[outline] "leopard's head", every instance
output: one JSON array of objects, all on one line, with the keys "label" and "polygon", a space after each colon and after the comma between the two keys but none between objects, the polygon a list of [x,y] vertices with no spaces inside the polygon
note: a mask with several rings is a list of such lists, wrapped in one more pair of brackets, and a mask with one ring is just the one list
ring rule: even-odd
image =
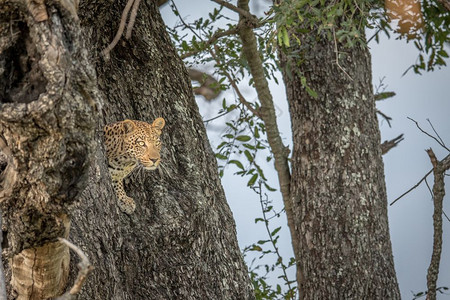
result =
[{"label": "leopard's head", "polygon": [[132,120],[125,120],[123,123],[125,130],[125,138],[126,152],[143,166],[146,170],[153,170],[157,168],[160,163],[160,157],[161,143],[160,139],[161,131],[165,124],[165,120],[162,118],[156,118],[152,124],[149,124],[145,122]]}]

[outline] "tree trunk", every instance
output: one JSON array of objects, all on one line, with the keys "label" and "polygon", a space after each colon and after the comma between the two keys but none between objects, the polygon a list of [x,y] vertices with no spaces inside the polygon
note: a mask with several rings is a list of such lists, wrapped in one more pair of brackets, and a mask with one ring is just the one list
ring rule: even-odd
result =
[{"label": "tree trunk", "polygon": [[[299,251],[301,275],[298,279],[301,299],[400,299],[394,267],[388,227],[386,196],[383,165],[380,148],[380,139],[372,87],[370,55],[368,49],[356,46],[350,49],[338,44],[339,50],[348,55],[340,55],[339,64],[342,69],[336,64],[335,43],[324,37],[316,37],[316,33],[312,32],[302,38],[302,47],[294,46],[300,52],[295,56],[281,55],[292,124],[294,146],[292,160],[291,193],[296,232],[300,239]],[[318,94],[317,98],[312,97],[301,84],[302,75],[306,80],[307,85]]]},{"label": "tree trunk", "polygon": [[[90,57],[89,61],[77,60],[79,56],[72,56],[75,66],[81,69],[91,64],[95,66],[97,79],[92,74],[87,78],[70,78],[78,83],[65,88],[70,92],[87,84],[99,89],[103,99],[102,114],[94,137],[84,134],[82,142],[88,145],[95,141],[92,155],[85,151],[86,160],[91,159],[88,186],[80,197],[73,195],[74,205],[70,206],[51,195],[47,197],[49,210],[58,204],[62,206],[71,218],[70,240],[81,248],[88,256],[95,269],[88,278],[80,296],[83,299],[249,299],[254,298],[245,266],[237,243],[234,220],[227,204],[217,172],[217,166],[193,97],[187,73],[181,60],[177,57],[154,1],[141,1],[131,40],[123,38],[111,52],[109,60],[105,60],[99,53],[114,37],[126,1],[82,1],[79,14],[84,44]],[[136,201],[136,210],[130,217],[119,210],[106,163],[101,130],[104,124],[126,119],[133,119],[151,122],[160,115],[167,121],[162,134],[161,166],[155,171],[135,170],[125,182],[126,193]],[[70,104],[69,98],[61,98],[62,107],[88,105],[88,101]],[[87,128],[74,117],[74,131],[81,133]],[[69,283],[73,282],[76,272],[75,264],[78,259],[72,259]],[[13,213],[18,209],[11,205],[3,213],[12,224],[9,212]],[[66,175],[76,182],[82,175],[70,173]],[[33,242],[16,249],[38,246],[43,243]],[[64,138],[66,133],[53,125],[54,131]],[[63,26],[70,26],[63,14],[55,13],[61,16]],[[8,237],[15,234],[15,227],[8,226]],[[55,115],[55,122],[72,114]],[[88,120],[97,121],[95,113],[90,113]],[[38,163],[47,163],[47,156],[42,156]],[[9,20],[4,14],[1,21],[8,25]],[[28,222],[32,222],[37,213],[33,211]],[[71,187],[63,186],[65,192],[71,194]],[[46,10],[53,16],[54,8],[50,6]],[[52,238],[64,235],[60,229]],[[36,145],[31,141],[28,149],[35,149]],[[75,166],[74,169],[83,174],[88,173]],[[17,170],[17,176],[29,170]],[[14,201],[24,201],[19,196]],[[14,107],[18,103],[9,103]]]}]

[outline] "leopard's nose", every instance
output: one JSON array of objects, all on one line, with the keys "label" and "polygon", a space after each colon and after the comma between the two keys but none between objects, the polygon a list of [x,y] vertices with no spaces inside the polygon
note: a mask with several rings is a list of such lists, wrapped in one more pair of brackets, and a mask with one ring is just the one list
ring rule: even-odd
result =
[{"label": "leopard's nose", "polygon": [[154,164],[160,159],[152,159],[151,157],[150,162],[151,160]]}]

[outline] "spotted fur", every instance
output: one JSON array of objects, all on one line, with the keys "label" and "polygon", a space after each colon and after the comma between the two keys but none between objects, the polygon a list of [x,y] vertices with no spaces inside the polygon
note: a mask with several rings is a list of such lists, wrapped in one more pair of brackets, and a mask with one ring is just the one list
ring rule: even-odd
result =
[{"label": "spotted fur", "polygon": [[151,124],[142,121],[130,120],[126,120],[106,125],[104,129],[105,144],[108,161],[108,167],[112,178],[113,184],[118,200],[119,208],[125,213],[130,214],[134,212],[135,208],[135,204],[134,200],[126,195],[123,184],[123,179],[126,177],[140,164],[147,170],[153,170],[157,168],[160,162],[160,156],[161,144],[160,139],[161,131],[165,124],[164,118],[158,118]]}]

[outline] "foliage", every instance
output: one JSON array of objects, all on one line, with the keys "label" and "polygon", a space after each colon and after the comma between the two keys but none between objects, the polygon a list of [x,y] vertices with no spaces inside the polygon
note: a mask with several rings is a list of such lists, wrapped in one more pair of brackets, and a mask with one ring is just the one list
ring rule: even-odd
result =
[{"label": "foliage", "polygon": [[[450,43],[450,11],[446,10],[438,1],[423,0],[422,5],[422,10],[425,21],[424,34],[423,38],[419,36],[414,42],[414,44],[419,51],[418,62],[417,62],[411,66],[415,73],[419,74],[423,71],[433,71],[437,67],[439,68],[446,65],[445,59],[449,57],[444,45]],[[426,56],[428,56],[428,60],[426,62]]]},{"label": "foliage", "polygon": [[[235,174],[246,178],[247,185],[259,195],[263,217],[255,220],[264,224],[268,234],[268,239],[259,241],[245,248],[244,255],[254,252],[261,253],[259,260],[254,260],[248,270],[254,285],[257,299],[290,299],[294,297],[295,286],[287,277],[279,278],[282,283],[273,288],[267,282],[270,273],[277,269],[285,270],[295,264],[292,258],[287,265],[277,251],[278,231],[281,229],[269,230],[270,220],[268,213],[278,218],[281,214],[274,211],[265,192],[276,191],[266,177],[264,171],[272,160],[273,156],[267,141],[265,124],[257,114],[261,106],[258,99],[246,100],[239,89],[239,85],[255,86],[249,72],[248,65],[241,52],[242,44],[237,34],[240,24],[234,19],[228,17],[223,7],[216,8],[211,12],[191,22],[187,22],[181,15],[173,0],[170,5],[174,14],[179,17],[180,22],[173,28],[167,28],[176,47],[188,66],[203,66],[211,70],[212,75],[216,77],[221,90],[235,90],[235,99],[222,99],[222,107],[215,118],[204,121],[210,122],[226,115],[232,115],[231,120],[226,121],[221,143],[216,147],[216,157],[219,163],[219,172],[222,177],[228,165],[234,165],[237,170]],[[296,56],[296,61],[301,61],[299,48],[302,42],[308,41],[314,42],[319,38],[325,37],[335,43],[336,47],[366,47],[365,28],[374,28],[376,33],[372,38],[379,42],[379,33],[383,32],[389,37],[392,30],[380,2],[344,0],[338,1],[312,0],[284,0],[273,6],[259,18],[254,30],[257,40],[266,78],[278,83],[277,74],[279,66],[276,54],[276,49],[286,49],[289,56]],[[419,61],[411,67],[418,73],[422,70],[433,70],[435,66],[445,65],[445,60],[448,56],[443,44],[450,42],[448,36],[450,17],[436,3],[423,0],[423,12],[427,22],[424,33],[426,39],[413,41],[419,51]],[[271,265],[258,263],[264,256],[276,254],[277,261]],[[317,97],[317,93],[309,88],[304,76],[297,73],[300,77],[302,85],[312,97]],[[387,97],[391,96],[386,93],[380,96]],[[429,55],[427,63],[424,55]],[[309,34],[314,31],[319,35]]]},{"label": "foliage", "polygon": [[[251,252],[261,253],[257,261],[261,261],[264,257],[272,255],[276,257],[275,263],[269,264],[259,264],[254,266],[257,258],[253,259],[249,267],[249,273],[255,292],[256,299],[290,299],[294,300],[296,297],[296,280],[289,280],[286,270],[296,265],[295,261],[292,257],[286,265],[280,253],[277,244],[281,227],[278,227],[273,230],[270,229],[269,222],[271,219],[280,217],[282,212],[276,212],[266,194],[263,195],[262,188],[262,183],[260,180],[257,185],[252,188],[255,193],[258,194],[262,211],[262,218],[256,218],[255,223],[263,223],[267,232],[268,239],[264,240],[260,240],[244,249],[244,257]],[[275,288],[267,283],[267,276],[274,273],[275,269],[280,269],[283,274],[277,277],[285,284],[284,288],[278,283]],[[265,275],[260,275],[259,269],[263,269]]]}]

